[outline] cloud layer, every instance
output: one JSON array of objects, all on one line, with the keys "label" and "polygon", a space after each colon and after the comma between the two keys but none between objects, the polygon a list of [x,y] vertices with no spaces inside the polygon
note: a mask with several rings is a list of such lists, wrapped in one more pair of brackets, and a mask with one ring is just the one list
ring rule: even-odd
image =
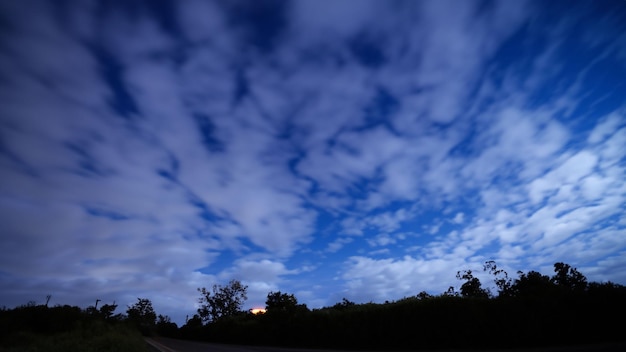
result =
[{"label": "cloud layer", "polygon": [[593,280],[625,283],[626,249],[624,207],[626,203],[626,112],[621,94],[626,70],[625,6],[618,1],[547,5],[537,1],[488,3],[431,1],[338,1],[332,5],[303,1],[68,2],[58,6],[42,1],[0,4],[0,67],[0,223],[0,281],[5,288],[1,304],[16,305],[52,294],[59,303],[89,304],[97,298],[129,303],[139,296],[153,299],[156,308],[178,320],[194,312],[196,288],[239,278],[250,286],[250,304],[262,305],[267,291],[289,291],[311,306],[329,305],[344,297],[360,301],[395,299],[425,290],[440,293],[453,284],[455,271],[479,266],[490,258],[509,270],[548,270],[555,261],[569,262]]}]

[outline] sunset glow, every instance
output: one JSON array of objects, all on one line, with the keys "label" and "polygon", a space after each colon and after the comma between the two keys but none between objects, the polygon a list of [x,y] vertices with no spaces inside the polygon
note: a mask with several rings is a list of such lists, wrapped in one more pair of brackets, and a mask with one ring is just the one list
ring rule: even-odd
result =
[{"label": "sunset glow", "polygon": [[266,309],[262,308],[254,308],[250,309],[250,312],[255,315],[262,314],[266,313]]}]

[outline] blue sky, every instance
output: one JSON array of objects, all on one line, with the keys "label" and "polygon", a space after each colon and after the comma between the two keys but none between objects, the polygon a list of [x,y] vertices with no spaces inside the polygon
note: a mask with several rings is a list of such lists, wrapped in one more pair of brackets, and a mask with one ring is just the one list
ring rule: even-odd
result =
[{"label": "blue sky", "polygon": [[460,269],[480,270],[483,261],[494,260],[510,272],[536,270],[549,274],[553,263],[561,260],[576,267],[591,280],[626,284],[626,93],[626,2],[622,1],[223,1],[67,1],[0,1],[0,287],[0,304],[12,306],[52,295],[51,304],[90,305],[97,299],[125,306],[140,297],[151,298],[158,313],[170,315],[179,323],[196,311],[197,289],[237,279],[250,286],[247,307],[262,305],[269,290],[292,293],[311,308],[333,305],[344,297],[357,302],[394,300],[424,291],[437,294],[459,284],[454,275]]}]

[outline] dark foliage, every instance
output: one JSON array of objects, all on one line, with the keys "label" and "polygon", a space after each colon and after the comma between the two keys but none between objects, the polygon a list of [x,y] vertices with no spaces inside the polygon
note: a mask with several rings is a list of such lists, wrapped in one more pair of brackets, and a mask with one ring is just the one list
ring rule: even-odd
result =
[{"label": "dark foliage", "polygon": [[466,270],[461,272],[459,271],[456,276],[458,280],[465,280],[465,283],[462,284],[460,288],[461,295],[464,297],[479,298],[489,298],[489,292],[483,288],[478,278],[474,277],[471,270]]},{"label": "dark foliage", "polygon": [[128,321],[136,327],[142,334],[147,336],[153,334],[155,330],[156,326],[157,315],[156,314],[149,299],[141,298],[137,298],[137,302],[131,306],[128,307],[127,311]]},{"label": "dark foliage", "polygon": [[[128,317],[115,313],[116,303],[89,307],[83,311],[79,307],[38,305],[32,303],[12,309],[0,309],[0,346],[12,346],[7,351],[23,350],[25,339],[36,339],[40,346],[58,344],[66,350],[81,350],[82,345],[95,343],[98,347],[89,350],[140,350],[144,347],[132,331],[163,336],[225,343],[313,348],[383,350],[526,348],[619,342],[626,344],[625,325],[621,317],[626,316],[626,287],[615,283],[588,282],[584,275],[568,264],[556,263],[552,277],[535,271],[521,272],[515,280],[492,261],[485,263],[484,270],[492,275],[498,294],[492,294],[470,270],[456,272],[462,283],[458,291],[453,287],[438,296],[423,292],[393,302],[357,304],[346,299],[330,307],[310,310],[292,294],[271,291],[266,298],[266,314],[255,315],[240,310],[246,298],[246,286],[235,280],[224,286],[214,286],[212,291],[201,289],[203,307],[180,328],[166,316],[156,314],[149,299],[140,299],[127,310]],[[38,347],[29,350],[42,350]]]},{"label": "dark foliage", "polygon": [[176,323],[172,322],[170,316],[164,316],[159,314],[157,319],[156,326],[156,334],[160,336],[169,337],[178,337],[178,327]]},{"label": "dark foliage", "polygon": [[216,322],[220,320],[231,318],[242,313],[241,308],[247,297],[247,287],[237,280],[231,280],[226,286],[214,285],[211,291],[203,287],[198,289],[201,295],[199,302],[201,306],[198,310],[198,314],[203,322]]},{"label": "dark foliage", "polygon": [[292,294],[281,293],[280,291],[276,292],[270,292],[267,297],[266,304],[266,310],[268,314],[272,314],[291,313],[297,309],[298,303],[296,297]]},{"label": "dark foliage", "polygon": [[519,272],[519,278],[513,279],[493,262],[486,262],[484,269],[493,275],[498,295],[492,295],[470,271],[459,271],[456,276],[463,281],[458,292],[452,287],[441,295],[431,295],[425,292],[393,302],[358,304],[346,300],[326,308],[309,310],[303,305],[299,305],[294,295],[271,291],[266,302],[268,312],[262,315],[238,314],[203,325],[199,317],[190,320],[180,330],[182,338],[241,344],[340,349],[400,349],[405,350],[440,349],[528,348],[614,342],[626,342],[623,332],[626,327],[619,317],[626,316],[626,287],[612,283],[588,283],[586,278],[574,268],[562,263],[554,264],[555,274],[551,277],[532,271],[527,273]]},{"label": "dark foliage", "polygon": [[132,325],[127,324],[123,316],[113,314],[116,305],[103,305],[99,310],[94,306],[84,309],[74,306],[64,305],[51,307],[29,303],[12,309],[0,309],[0,350],[5,351],[116,351],[139,351],[146,350],[146,346],[139,333]]}]

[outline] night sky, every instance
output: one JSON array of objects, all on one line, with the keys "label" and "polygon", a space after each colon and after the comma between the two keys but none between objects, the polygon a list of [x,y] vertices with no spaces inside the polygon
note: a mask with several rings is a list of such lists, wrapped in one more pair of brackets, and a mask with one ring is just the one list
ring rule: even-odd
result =
[{"label": "night sky", "polygon": [[483,261],[494,260],[513,277],[518,270],[552,274],[552,265],[559,260],[578,268],[590,281],[626,283],[626,0],[584,1],[297,1],[24,1],[0,0],[0,305],[11,307],[33,301],[83,306],[116,301],[121,313],[139,297],[151,299],[157,313],[170,315],[179,324],[196,312],[197,289],[238,279],[250,287],[246,308],[263,305],[269,291],[292,293],[311,309],[335,304],[344,297],[356,302],[395,300],[425,291],[435,295],[461,283],[454,277],[458,270],[473,269],[488,287],[493,285],[481,271]]}]

